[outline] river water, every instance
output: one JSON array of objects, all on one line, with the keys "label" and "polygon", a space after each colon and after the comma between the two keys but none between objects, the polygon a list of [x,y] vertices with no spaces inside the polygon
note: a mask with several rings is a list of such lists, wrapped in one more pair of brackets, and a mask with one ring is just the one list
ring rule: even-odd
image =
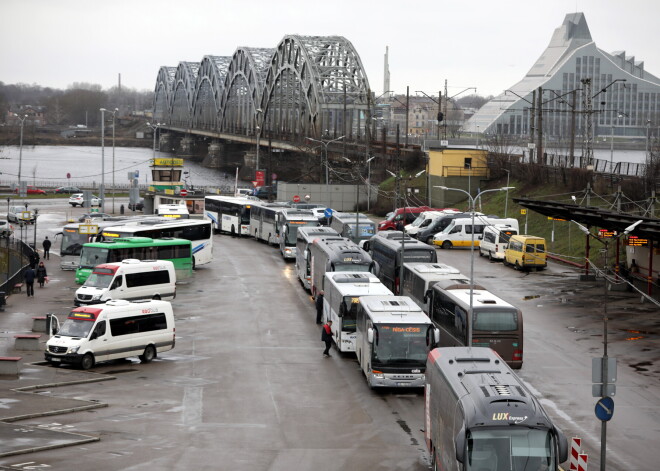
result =
[{"label": "river water", "polygon": [[[112,185],[113,165],[112,148],[106,145],[102,159],[102,148],[90,146],[23,146],[21,171],[22,179],[35,186],[54,187],[68,185],[98,187],[101,182],[102,166],[104,166],[106,189]],[[128,186],[128,172],[139,171],[140,184],[150,183],[150,161],[153,157],[153,150],[146,148],[135,148],[115,147],[114,174],[117,187]],[[220,188],[223,189],[232,188],[234,184],[234,176],[218,170],[206,168],[195,162],[186,159],[183,170],[189,172],[186,181],[188,185]],[[19,164],[19,146],[0,146],[0,184],[7,185],[16,181]],[[614,150],[613,162],[623,162],[644,163],[646,154],[643,150]],[[611,154],[609,149],[594,149],[594,158],[610,161]],[[157,157],[176,157],[176,155],[157,151]],[[250,187],[249,182],[239,182],[239,187]],[[67,182],[67,172],[72,176]]]},{"label": "river water", "polygon": [[[67,185],[86,186],[97,186],[101,183],[102,168],[104,167],[106,189],[110,187],[112,181],[113,169],[112,147],[106,146],[102,154],[102,147],[84,146],[23,146],[21,172],[22,179],[32,185],[52,187]],[[153,157],[153,150],[146,148],[134,148],[116,147],[114,160],[115,180],[118,186],[128,184],[128,172],[139,171],[140,184],[151,182],[150,161]],[[193,161],[185,160],[183,170],[189,172],[186,181],[194,186],[221,187],[234,184],[234,177],[218,170],[206,168]],[[0,182],[7,184],[16,181],[19,165],[19,146],[0,146]],[[176,155],[157,151],[157,157],[176,157]],[[67,172],[72,176],[67,182]]]}]

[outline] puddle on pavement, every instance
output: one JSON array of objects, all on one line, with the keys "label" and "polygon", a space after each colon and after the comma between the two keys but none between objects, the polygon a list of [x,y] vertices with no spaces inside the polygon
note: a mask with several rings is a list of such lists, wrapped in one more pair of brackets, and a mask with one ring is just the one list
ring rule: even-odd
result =
[{"label": "puddle on pavement", "polygon": [[540,298],[540,295],[528,295],[523,297],[523,300],[528,300]]},{"label": "puddle on pavement", "polygon": [[629,366],[635,369],[636,371],[641,372],[645,372],[649,371],[649,369],[645,367],[649,367],[653,365],[653,364],[654,363],[646,361],[648,362],[642,362],[635,364],[630,364]]},{"label": "puddle on pavement", "polygon": [[104,372],[104,374],[116,374],[132,372],[138,371],[135,369],[121,369],[119,370],[112,370]]}]

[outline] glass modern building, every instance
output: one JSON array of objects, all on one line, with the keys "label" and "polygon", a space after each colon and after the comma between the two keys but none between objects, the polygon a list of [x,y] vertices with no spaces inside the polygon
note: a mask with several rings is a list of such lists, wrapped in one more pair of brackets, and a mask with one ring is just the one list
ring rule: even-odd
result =
[{"label": "glass modern building", "polygon": [[543,132],[546,136],[562,137],[570,134],[571,118],[575,119],[576,135],[583,135],[588,125],[585,110],[591,110],[593,135],[639,136],[646,137],[650,123],[657,125],[660,115],[660,79],[644,70],[644,63],[622,51],[608,53],[598,48],[592,38],[583,12],[566,15],[562,25],[555,30],[549,45],[522,80],[483,106],[463,127],[463,131],[523,136],[530,135],[530,115],[533,92],[536,91],[536,102],[538,107],[538,89],[542,86]]}]

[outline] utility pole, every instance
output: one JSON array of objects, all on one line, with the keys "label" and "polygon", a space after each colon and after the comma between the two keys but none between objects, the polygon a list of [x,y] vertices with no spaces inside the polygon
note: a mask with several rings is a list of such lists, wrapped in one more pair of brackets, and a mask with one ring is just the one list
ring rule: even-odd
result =
[{"label": "utility pole", "polygon": [[443,139],[447,141],[447,128],[448,112],[447,107],[448,109],[448,88],[447,79],[445,79],[444,95],[445,97],[444,109],[443,130]]},{"label": "utility pole", "polygon": [[593,108],[593,104],[591,92],[591,78],[584,78],[580,80],[583,85],[583,109],[586,116],[586,120],[583,137],[585,164],[587,166],[593,165],[593,124],[592,120]]},{"label": "utility pole", "polygon": [[538,86],[538,107],[537,140],[537,151],[536,160],[538,164],[541,164],[543,159],[543,88]]},{"label": "utility pole", "polygon": [[[529,142],[532,143],[534,142],[534,138],[536,111],[536,89],[532,93],[530,116]],[[530,148],[530,160],[529,158],[530,163],[534,162],[536,155],[535,149]]]},{"label": "utility pole", "polygon": [[406,89],[406,119],[405,124],[406,122],[405,131],[405,147],[407,150],[408,146],[408,140],[409,118],[409,86],[407,86]]},{"label": "utility pole", "polygon": [[573,90],[571,93],[571,109],[570,132],[570,145],[569,154],[570,160],[572,165],[574,157],[575,143],[576,106],[576,102],[577,90]]}]

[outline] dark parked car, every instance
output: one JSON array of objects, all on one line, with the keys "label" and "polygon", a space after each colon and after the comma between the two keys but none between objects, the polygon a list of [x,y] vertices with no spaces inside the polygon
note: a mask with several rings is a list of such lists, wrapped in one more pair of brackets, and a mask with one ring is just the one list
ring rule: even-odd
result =
[{"label": "dark parked car", "polygon": [[144,201],[142,198],[139,202],[135,203],[129,203],[128,205],[128,209],[135,211],[137,210],[140,211],[144,209]]},{"label": "dark parked car", "polygon": [[64,194],[81,193],[82,191],[81,189],[75,186],[65,186],[57,188],[56,188],[53,193],[60,194]]}]

